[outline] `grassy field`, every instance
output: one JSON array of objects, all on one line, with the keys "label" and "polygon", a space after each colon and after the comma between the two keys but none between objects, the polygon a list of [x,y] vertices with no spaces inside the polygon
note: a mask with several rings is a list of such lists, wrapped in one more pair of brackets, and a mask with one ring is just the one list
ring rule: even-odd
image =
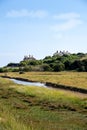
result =
[{"label": "grassy field", "polygon": [[24,78],[35,81],[45,82],[49,82],[58,84],[62,84],[63,85],[75,87],[87,89],[87,72],[28,72],[23,74],[15,73],[9,73],[6,75],[13,77],[19,77]]},{"label": "grassy field", "polygon": [[[18,85],[7,79],[0,78],[0,130],[87,130],[87,96],[82,96],[76,93],[76,94],[72,92],[52,89],[39,87]],[[75,74],[68,72],[52,73],[46,72],[48,73],[40,73],[32,72],[30,73],[21,74],[15,73],[9,73],[8,75],[12,76],[16,76],[24,78],[27,78],[31,80],[37,81],[41,81],[43,82],[48,81],[56,83],[60,81],[57,80],[63,78],[63,82],[61,83],[64,83],[64,78],[65,76],[67,80],[70,75],[71,82],[73,80],[71,83],[72,86],[75,81],[73,81],[77,79],[81,79],[80,83],[77,81],[82,87],[87,88],[85,84],[86,83],[87,85],[86,77],[87,79],[87,77],[86,73],[73,73]],[[83,80],[84,78],[83,86],[82,84],[82,78]],[[78,87],[80,86],[76,84],[75,84],[74,85]],[[66,83],[70,82],[66,80]],[[60,77],[62,78],[57,78]]]}]

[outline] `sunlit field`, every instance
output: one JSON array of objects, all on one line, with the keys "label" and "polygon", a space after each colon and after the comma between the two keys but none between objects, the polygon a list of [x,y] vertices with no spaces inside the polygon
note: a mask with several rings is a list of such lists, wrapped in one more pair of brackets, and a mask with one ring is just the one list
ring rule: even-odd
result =
[{"label": "sunlit field", "polygon": [[[0,130],[87,130],[87,98],[86,94],[82,94],[82,95],[68,91],[59,90],[46,88],[30,86],[17,85],[8,79],[2,78],[0,78]],[[19,77],[26,78],[30,80],[45,82],[50,82],[64,84],[73,86],[82,87],[86,89],[87,88],[86,83],[87,85],[86,77],[87,79],[87,74],[85,73],[64,72],[54,73],[46,72],[41,73],[35,72],[30,72],[28,73],[23,74],[15,73],[8,73],[7,75],[15,77]],[[83,84],[82,86],[82,82],[83,80]]]},{"label": "sunlit field", "polygon": [[[23,74],[15,73],[7,73],[8,76],[15,77],[19,77],[27,79],[34,81],[47,82],[55,83],[57,84],[61,84],[63,85],[75,87],[87,89],[87,72],[28,72]],[[3,75],[5,75],[4,73]]]}]

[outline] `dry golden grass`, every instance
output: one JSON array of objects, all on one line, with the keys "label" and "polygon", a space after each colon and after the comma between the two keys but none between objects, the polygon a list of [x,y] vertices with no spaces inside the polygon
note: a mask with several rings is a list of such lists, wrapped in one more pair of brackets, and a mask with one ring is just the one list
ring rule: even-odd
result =
[{"label": "dry golden grass", "polygon": [[13,77],[18,77],[27,79],[35,81],[45,82],[49,82],[58,84],[62,84],[63,85],[75,87],[87,89],[87,72],[27,72],[23,74],[15,73],[9,73],[6,75]]}]

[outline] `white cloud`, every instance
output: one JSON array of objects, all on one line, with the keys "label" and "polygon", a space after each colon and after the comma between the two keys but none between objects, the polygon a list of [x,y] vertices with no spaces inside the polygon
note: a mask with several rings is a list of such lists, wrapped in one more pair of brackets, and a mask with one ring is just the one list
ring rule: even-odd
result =
[{"label": "white cloud", "polygon": [[55,18],[53,19],[57,19],[60,20],[58,19],[62,20],[75,19],[80,18],[80,14],[71,12],[72,13],[64,13],[57,15],[52,16]]},{"label": "white cloud", "polygon": [[18,11],[16,10],[12,10],[5,15],[8,17],[28,17],[39,18],[43,18],[47,16],[48,14],[49,13],[43,10],[31,11],[25,10],[27,9],[23,9]]},{"label": "white cloud", "polygon": [[[60,31],[67,31],[72,29],[83,23],[83,22],[80,18],[80,14],[71,12],[69,13],[64,13],[57,15],[52,16],[54,17],[54,19],[59,20],[58,21],[57,20],[58,24],[56,24],[52,26],[51,27],[52,30],[57,32]],[[61,19],[61,23],[58,22],[60,22],[59,19],[60,21]]]},{"label": "white cloud", "polygon": [[79,19],[71,19],[67,21],[62,23],[63,24],[58,24],[51,26],[51,30],[58,32],[59,31],[66,31],[72,29],[81,24],[82,24],[82,21]]}]

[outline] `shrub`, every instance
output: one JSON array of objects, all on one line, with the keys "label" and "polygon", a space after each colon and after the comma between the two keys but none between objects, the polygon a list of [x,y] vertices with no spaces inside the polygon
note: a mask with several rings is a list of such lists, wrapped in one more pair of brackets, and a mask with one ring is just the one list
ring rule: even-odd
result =
[{"label": "shrub", "polygon": [[52,71],[52,67],[51,69],[50,65],[46,64],[43,64],[42,67],[43,71]]},{"label": "shrub", "polygon": [[54,64],[53,69],[53,70],[57,72],[58,71],[63,71],[65,69],[65,65],[63,63],[59,62],[60,63]]}]

